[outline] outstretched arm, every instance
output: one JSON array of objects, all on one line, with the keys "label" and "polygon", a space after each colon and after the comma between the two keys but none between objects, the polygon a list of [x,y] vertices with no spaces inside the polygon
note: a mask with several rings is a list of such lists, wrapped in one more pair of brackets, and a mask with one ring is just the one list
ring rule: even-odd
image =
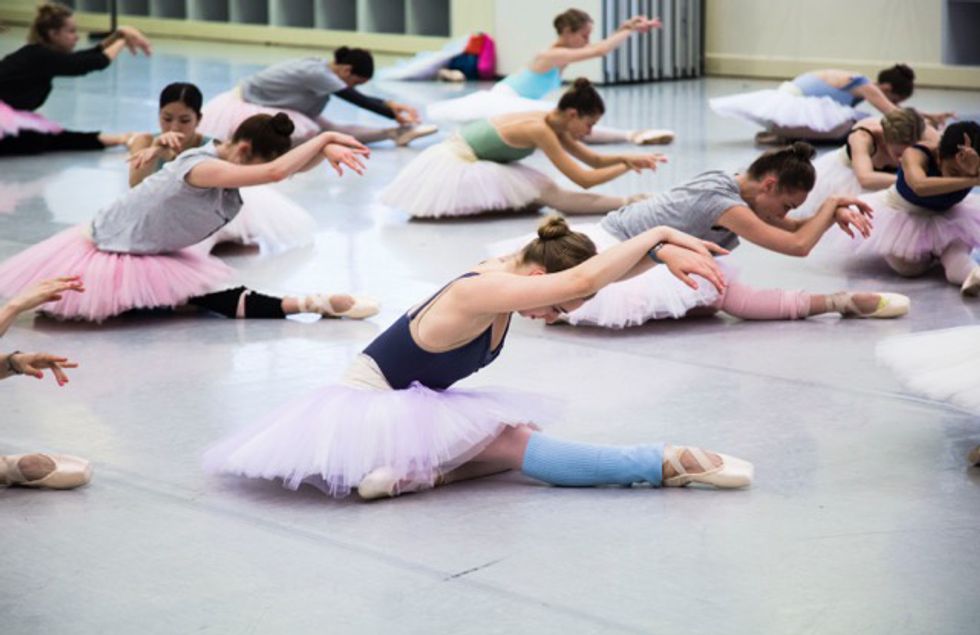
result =
[{"label": "outstretched arm", "polygon": [[955,160],[965,172],[974,174],[971,176],[960,177],[928,176],[926,170],[928,158],[921,152],[912,148],[906,149],[901,158],[901,164],[905,179],[911,189],[919,196],[926,196],[939,195],[974,187],[980,185],[980,176],[978,176],[978,157],[976,149],[972,148],[969,137],[964,134],[964,144],[960,146]]},{"label": "outstretched arm", "polygon": [[877,85],[869,83],[857,87],[851,90],[851,94],[863,98],[883,114],[887,114],[894,110],[900,108],[887,98]]},{"label": "outstretched arm", "polygon": [[579,186],[587,189],[609,181],[625,173],[632,168],[626,163],[621,161],[614,162],[609,166],[590,169],[583,168],[565,149],[555,133],[546,126],[540,126],[531,132],[530,136],[535,144],[562,173]]},{"label": "outstretched arm", "polygon": [[561,134],[559,138],[562,148],[569,154],[592,168],[608,167],[623,163],[632,169],[639,171],[645,168],[655,170],[658,164],[667,162],[666,156],[658,153],[613,155],[604,155],[596,152],[567,134]]},{"label": "outstretched arm", "polygon": [[659,19],[648,19],[644,16],[635,16],[625,22],[610,36],[598,42],[582,48],[553,47],[543,52],[536,57],[531,66],[531,70],[538,72],[544,72],[556,66],[563,67],[572,63],[607,55],[623,44],[635,32],[645,33],[654,28],[660,28],[661,24]]},{"label": "outstretched arm", "polygon": [[79,276],[65,276],[43,281],[13,297],[4,305],[0,309],[0,336],[2,336],[20,313],[36,308],[45,303],[60,300],[64,292],[84,292],[84,285]]},{"label": "outstretched arm", "polygon": [[851,161],[852,169],[861,186],[866,189],[878,190],[886,188],[895,183],[896,175],[882,172],[875,170],[872,155],[874,141],[868,134],[851,134],[846,141],[851,150]]}]

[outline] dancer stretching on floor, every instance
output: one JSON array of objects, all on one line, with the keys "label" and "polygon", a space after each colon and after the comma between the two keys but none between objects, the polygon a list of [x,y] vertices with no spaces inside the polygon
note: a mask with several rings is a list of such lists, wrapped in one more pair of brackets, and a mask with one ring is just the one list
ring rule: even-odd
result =
[{"label": "dancer stretching on floor", "polygon": [[540,149],[564,175],[581,187],[588,188],[607,182],[630,171],[653,170],[666,158],[658,154],[599,155],[580,143],[604,113],[606,106],[588,79],[579,78],[563,96],[556,107],[548,112],[529,112],[505,115],[473,122],[449,139],[426,150],[405,167],[382,194],[382,203],[408,211],[415,218],[467,216],[495,210],[523,210],[545,206],[570,214],[600,214],[616,209],[635,199],[562,189],[547,176],[518,162]]},{"label": "dancer stretching on floor", "polygon": [[[814,183],[813,147],[799,141],[791,147],[767,152],[754,161],[743,175],[710,170],[680,185],[607,215],[601,223],[572,227],[590,236],[601,251],[659,225],[666,225],[733,250],[742,238],[780,254],[805,257],[827,231],[836,224],[849,235],[854,227],[862,236],[871,233],[870,208],[856,199],[830,197],[813,217],[802,222],[785,218],[788,212],[803,202]],[[617,328],[639,325],[649,320],[709,314],[720,310],[737,318],[759,320],[799,319],[826,313],[865,318],[889,318],[904,315],[909,309],[909,299],[898,294],[841,292],[828,295],[777,289],[756,289],[743,283],[730,270],[727,288],[720,290],[703,283],[695,289],[680,284],[661,267],[608,287],[567,316],[567,322]],[[670,266],[677,250],[666,244],[655,255]],[[494,254],[506,253],[523,239],[493,246]]]},{"label": "dancer stretching on floor", "polygon": [[331,316],[366,317],[378,312],[375,303],[344,294],[278,298],[257,294],[243,287],[221,290],[234,272],[218,259],[192,248],[233,219],[243,204],[237,188],[279,181],[299,171],[315,168],[325,157],[340,174],[344,164],[360,174],[364,168],[359,156],[368,156],[368,150],[353,138],[335,133],[324,133],[289,151],[293,126],[286,114],[255,116],[245,121],[226,144],[216,142],[185,152],[96,215],[91,223],[68,229],[0,263],[0,296],[10,297],[59,271],[82,277],[89,291],[82,295],[71,295],[46,306],[43,311],[63,319],[100,320],[134,309],[160,308],[191,304],[232,318],[281,318],[290,313],[313,312]]}]

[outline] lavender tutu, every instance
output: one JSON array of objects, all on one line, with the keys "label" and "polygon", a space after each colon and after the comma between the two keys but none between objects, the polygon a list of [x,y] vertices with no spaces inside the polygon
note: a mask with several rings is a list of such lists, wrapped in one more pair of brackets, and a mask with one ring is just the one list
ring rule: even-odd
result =
[{"label": "lavender tutu", "polygon": [[217,244],[227,242],[249,245],[258,245],[262,252],[276,253],[313,243],[317,226],[316,221],[307,211],[270,185],[240,188],[243,204],[241,210],[234,219],[196,247],[206,254]]},{"label": "lavender tutu", "polygon": [[822,155],[813,163],[816,174],[816,182],[803,204],[791,212],[791,217],[795,219],[806,219],[816,213],[822,203],[830,196],[858,196],[872,192],[863,188],[854,172],[851,162],[846,153],[845,148],[828,152]]},{"label": "lavender tutu", "polygon": [[850,121],[855,121],[864,116],[858,110],[841,104],[830,97],[824,96],[819,97],[802,95],[797,87],[790,82],[784,82],[778,90],[769,89],[711,99],[708,103],[714,112],[725,117],[740,118],[769,129],[776,127],[789,128],[805,128],[819,132],[827,132],[835,129]]},{"label": "lavender tutu", "polygon": [[549,111],[556,107],[556,102],[531,99],[519,96],[514,89],[504,83],[498,83],[490,90],[477,91],[459,98],[437,102],[427,106],[427,117],[431,120],[464,123],[508,113],[542,111]]},{"label": "lavender tutu", "polygon": [[[622,328],[640,325],[650,320],[683,317],[694,308],[714,306],[721,296],[710,282],[698,276],[693,276],[700,286],[695,290],[678,279],[664,266],[658,266],[626,280],[608,285],[580,307],[566,316],[567,322],[574,325],[588,325],[609,328]],[[599,223],[574,224],[569,229],[587,235],[601,252],[621,242],[618,238],[607,232]],[[515,252],[535,238],[533,233],[519,238],[495,243],[489,247],[491,256],[502,256]],[[729,281],[735,276],[735,270],[722,259],[717,259]]]},{"label": "lavender tutu", "polygon": [[62,127],[39,114],[29,111],[17,110],[0,100],[0,140],[6,136],[17,136],[21,131],[26,130],[48,133],[57,133],[63,131]]},{"label": "lavender tutu", "polygon": [[343,383],[327,386],[278,410],[268,420],[216,444],[204,454],[205,471],[282,481],[285,488],[296,489],[306,481],[337,497],[347,496],[369,472],[381,467],[391,468],[400,477],[433,483],[438,474],[454,469],[482,452],[505,428],[548,418],[550,409],[540,396],[498,389],[436,391],[417,384],[403,390],[388,389],[374,361],[363,354],[356,358]]},{"label": "lavender tutu", "polygon": [[274,114],[282,112],[289,116],[295,127],[292,137],[294,143],[304,141],[318,134],[321,130],[317,123],[304,114],[285,108],[272,108],[246,102],[242,99],[240,89],[236,88],[218,95],[204,105],[202,118],[197,130],[203,134],[219,140],[229,140],[240,124],[250,117],[257,114]]},{"label": "lavender tutu", "polygon": [[412,217],[427,218],[469,216],[493,210],[518,210],[534,203],[545,189],[553,185],[553,181],[541,172],[519,163],[500,163],[477,159],[471,147],[457,134],[442,143],[429,147],[402,169],[394,181],[382,192],[381,200],[384,204],[407,211]]},{"label": "lavender tutu", "polygon": [[860,197],[874,209],[874,228],[869,239],[863,240],[859,237],[851,243],[857,254],[872,253],[883,256],[891,256],[910,261],[921,261],[940,254],[953,243],[962,242],[972,247],[980,246],[980,197],[972,194],[958,204],[943,212],[932,211],[912,204],[900,196],[895,187]]},{"label": "lavender tutu", "polygon": [[69,228],[31,247],[0,264],[0,296],[8,298],[41,281],[59,276],[80,275],[86,287],[85,293],[66,293],[61,300],[43,305],[43,312],[61,319],[77,319],[97,322],[132,309],[145,308],[172,307],[185,303],[189,298],[216,290],[233,276],[233,270],[216,258],[187,249],[172,253],[148,255],[100,252],[88,236],[87,225]]},{"label": "lavender tutu", "polygon": [[876,350],[879,361],[892,369],[910,389],[929,398],[946,401],[980,414],[980,326],[966,326],[889,338],[879,343]]}]

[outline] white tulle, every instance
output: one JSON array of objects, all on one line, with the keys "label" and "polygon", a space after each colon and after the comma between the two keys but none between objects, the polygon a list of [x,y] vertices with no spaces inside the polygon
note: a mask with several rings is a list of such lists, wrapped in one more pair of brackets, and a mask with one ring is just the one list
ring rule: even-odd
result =
[{"label": "white tulle", "polygon": [[540,111],[549,111],[555,108],[556,102],[552,101],[528,99],[520,96],[509,85],[498,83],[490,90],[477,91],[462,97],[430,104],[427,108],[427,116],[431,120],[464,123],[508,113]]},{"label": "white tulle", "polygon": [[829,97],[817,97],[803,96],[784,89],[777,90],[769,89],[711,99],[709,103],[713,111],[722,116],[740,118],[757,124],[767,129],[775,127],[792,128],[806,128],[820,132],[827,132],[835,129],[849,121],[855,121],[863,117],[862,113],[851,107],[843,105]]},{"label": "white tulle", "polygon": [[923,396],[933,399],[946,401],[980,414],[980,326],[967,326],[889,338],[879,343],[877,347],[878,359],[893,370],[910,389]]},{"label": "white tulle", "polygon": [[410,58],[396,61],[392,66],[380,69],[375,75],[375,79],[382,80],[430,80],[435,78],[439,70],[445,67],[453,57],[463,53],[470,38],[466,36],[452,41],[443,46],[441,50],[421,52]]},{"label": "white tulle", "polygon": [[208,253],[216,244],[227,242],[248,245],[257,245],[263,253],[277,253],[312,243],[315,237],[316,221],[307,211],[270,185],[240,188],[243,204],[240,212],[231,222],[194,248]]},{"label": "white tulle", "polygon": [[429,147],[402,169],[394,181],[381,193],[381,200],[384,204],[407,211],[414,217],[428,218],[468,216],[490,211],[518,210],[534,203],[545,189],[553,185],[552,180],[540,172],[519,163],[499,163],[477,159],[472,150],[462,137],[457,134],[442,143]]}]

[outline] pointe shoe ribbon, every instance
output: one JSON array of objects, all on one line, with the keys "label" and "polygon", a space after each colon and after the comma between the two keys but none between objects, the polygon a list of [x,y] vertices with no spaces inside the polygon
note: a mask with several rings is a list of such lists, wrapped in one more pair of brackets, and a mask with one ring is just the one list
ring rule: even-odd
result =
[{"label": "pointe shoe ribbon", "polygon": [[846,316],[870,319],[889,319],[904,316],[910,311],[910,299],[906,296],[901,294],[884,292],[874,294],[879,296],[879,301],[874,311],[866,313],[860,311],[853,299],[853,294],[847,292],[831,296],[834,309]]},{"label": "pointe shoe ribbon", "polygon": [[330,302],[331,294],[315,294],[299,298],[298,305],[300,312],[318,313],[324,316],[340,318],[344,317],[352,319],[362,319],[376,315],[379,311],[379,303],[371,297],[350,295],[354,302],[348,309],[341,311],[336,311]]},{"label": "pointe shoe ribbon", "polygon": [[652,145],[669,144],[673,142],[675,135],[673,131],[662,129],[648,129],[635,132],[631,137],[631,141],[636,145]]},{"label": "pointe shoe ribbon", "polygon": [[0,474],[5,477],[7,485],[16,485],[24,487],[55,489],[72,489],[87,484],[91,479],[92,471],[91,464],[86,460],[72,455],[43,453],[38,455],[51,460],[55,466],[53,470],[40,479],[29,480],[24,476],[19,467],[20,460],[31,455],[17,455],[0,457]]},{"label": "pointe shoe ribbon", "polygon": [[[666,487],[682,487],[694,483],[705,484],[724,489],[745,487],[751,484],[754,474],[754,467],[750,462],[720,453],[715,453],[723,460],[719,466],[713,466],[712,462],[705,452],[699,448],[693,447],[675,446],[668,449],[665,458],[676,471],[678,475],[664,479],[662,484]],[[701,470],[697,472],[688,472],[679,457],[687,450],[698,464]]]}]

